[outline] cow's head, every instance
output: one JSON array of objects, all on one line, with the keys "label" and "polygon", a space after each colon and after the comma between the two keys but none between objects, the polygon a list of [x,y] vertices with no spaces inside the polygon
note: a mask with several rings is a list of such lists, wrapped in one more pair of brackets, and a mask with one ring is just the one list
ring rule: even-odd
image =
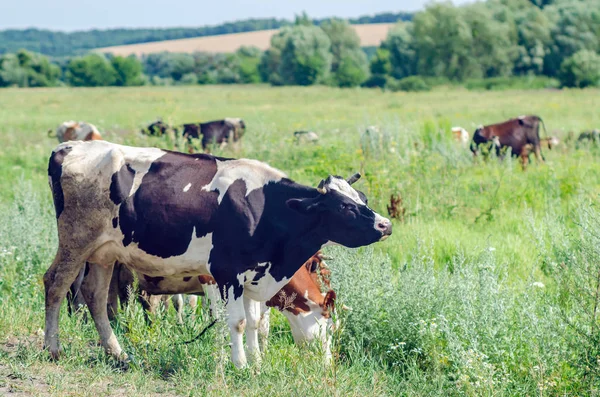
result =
[{"label": "cow's head", "polygon": [[549,151],[560,144],[560,139],[554,136],[551,136],[547,138],[546,138]]},{"label": "cow's head", "polygon": [[367,198],[363,193],[352,188],[351,185],[360,178],[360,174],[355,174],[346,180],[338,176],[330,176],[326,179],[321,181],[317,189],[320,194],[315,198],[295,199],[290,199],[287,203],[290,208],[302,214],[309,216],[319,216],[321,220],[320,232],[330,241],[352,248],[367,245],[384,239],[392,234],[392,225],[390,221],[375,212],[367,206]]},{"label": "cow's head", "polygon": [[226,118],[225,121],[231,125],[233,130],[233,140],[236,141],[238,140],[244,135],[246,126],[244,122],[241,118]]}]

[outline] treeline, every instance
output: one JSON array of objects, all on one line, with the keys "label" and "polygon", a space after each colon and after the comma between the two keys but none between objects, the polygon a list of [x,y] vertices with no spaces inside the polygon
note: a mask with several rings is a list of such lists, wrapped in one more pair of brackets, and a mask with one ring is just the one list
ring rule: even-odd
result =
[{"label": "treeline", "polygon": [[52,62],[42,55],[21,51],[0,57],[0,86],[42,86],[66,84],[75,86],[212,84],[269,83],[273,85],[307,85],[320,84],[343,87],[361,86],[410,91],[426,90],[437,84],[463,84],[470,88],[520,87],[521,81],[534,81],[528,87],[537,88],[560,85],[570,87],[599,86],[600,80],[600,0],[556,0],[549,5],[523,0],[491,0],[487,2],[456,7],[449,3],[434,3],[415,15],[411,22],[398,22],[369,60],[360,45],[360,40],[348,22],[343,20],[312,21],[304,14],[296,18],[294,25],[282,27],[272,38],[270,48],[263,52],[255,48],[242,48],[232,54],[188,54],[164,53],[150,54],[139,59],[90,54],[80,57],[56,59]]},{"label": "treeline", "polygon": [[430,4],[423,12],[416,13],[412,21],[396,25],[376,53],[370,64],[371,77],[365,84],[373,86],[409,87],[427,89],[428,82],[451,81],[461,82],[473,79],[501,79],[513,76],[541,75],[560,79],[562,85],[582,87],[600,84],[600,0],[491,0],[455,8],[451,3]]},{"label": "treeline", "polygon": [[[196,28],[139,29],[116,29],[81,31],[69,33],[35,29],[9,30],[0,31],[0,54],[14,52],[23,49],[55,57],[82,54],[94,48],[168,40],[196,37],[274,29],[292,25],[294,22],[284,19],[268,18],[264,19],[252,19]],[[410,20],[412,13],[384,13],[371,16],[363,16],[349,21],[353,23],[360,24],[373,23],[391,23],[401,20]],[[322,23],[329,19],[314,20],[317,25]]]}]

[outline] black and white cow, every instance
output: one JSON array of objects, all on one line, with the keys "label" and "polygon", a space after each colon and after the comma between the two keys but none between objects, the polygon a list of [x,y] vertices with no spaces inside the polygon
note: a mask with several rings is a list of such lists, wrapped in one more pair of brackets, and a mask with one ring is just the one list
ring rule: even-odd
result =
[{"label": "black and white cow", "polygon": [[[81,287],[106,352],[119,359],[126,358],[110,326],[106,307],[109,285],[115,260],[125,264],[147,282],[144,288],[150,293],[169,293],[187,293],[190,280],[197,275],[210,275],[215,279],[227,311],[232,347],[232,360],[238,368],[247,365],[242,339],[248,312],[261,312],[259,307],[247,307],[271,299],[306,261],[326,243],[335,243],[349,247],[361,247],[384,239],[393,233],[391,222],[369,208],[364,195],[349,185],[359,178],[355,175],[349,182],[340,177],[330,176],[316,189],[293,182],[280,171],[256,160],[219,158],[204,154],[191,155],[152,148],[127,147],[103,141],[70,142],[57,146],[50,157],[48,172],[57,216],[59,245],[55,259],[44,276],[46,296],[46,322],[45,345],[54,359],[59,356],[58,321],[60,305],[71,285],[87,261],[89,271]],[[253,357],[259,352],[248,349]]]}]

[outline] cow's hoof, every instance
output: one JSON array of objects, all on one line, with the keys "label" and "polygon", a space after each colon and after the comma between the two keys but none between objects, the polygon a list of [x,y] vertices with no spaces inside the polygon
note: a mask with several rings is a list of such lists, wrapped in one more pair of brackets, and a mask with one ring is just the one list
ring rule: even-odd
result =
[{"label": "cow's hoof", "polygon": [[247,361],[245,360],[237,360],[233,361],[234,364],[237,369],[243,369],[247,368]]},{"label": "cow's hoof", "polygon": [[58,361],[62,353],[62,351],[60,348],[56,349],[49,349],[44,346],[44,350],[48,350],[50,360],[53,362],[54,362]]}]

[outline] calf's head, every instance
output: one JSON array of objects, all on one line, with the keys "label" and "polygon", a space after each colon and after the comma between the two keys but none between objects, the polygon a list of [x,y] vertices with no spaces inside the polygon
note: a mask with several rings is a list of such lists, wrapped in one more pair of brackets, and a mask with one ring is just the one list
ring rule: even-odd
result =
[{"label": "calf's head", "polygon": [[[329,271],[324,261],[322,253],[318,252],[309,259],[294,275],[288,284],[281,289],[273,298],[266,302],[266,306],[276,308],[282,312],[289,322],[295,344],[301,344],[316,341],[321,343],[327,358],[331,357],[330,345],[332,336],[326,331],[333,329],[334,325],[332,318],[337,294],[329,286]],[[323,287],[328,290],[325,294],[320,291]]]},{"label": "calf's head", "polygon": [[391,222],[368,207],[366,196],[361,192],[354,189],[350,186],[360,178],[360,174],[355,174],[346,180],[338,176],[330,176],[326,179],[321,181],[317,189],[320,194],[313,198],[297,199],[290,199],[287,203],[290,208],[304,215],[319,217],[321,221],[317,231],[328,240],[344,246],[353,248],[371,244],[384,239],[392,234],[392,226]]}]

